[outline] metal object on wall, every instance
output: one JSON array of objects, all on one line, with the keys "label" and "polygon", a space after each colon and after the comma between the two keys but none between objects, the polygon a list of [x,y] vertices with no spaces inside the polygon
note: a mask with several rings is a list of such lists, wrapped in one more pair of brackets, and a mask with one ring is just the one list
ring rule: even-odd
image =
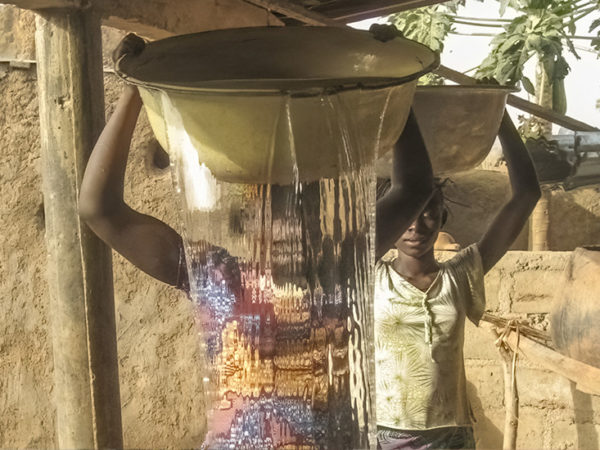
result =
[{"label": "metal object on wall", "polygon": [[576,132],[572,134],[551,136],[551,139],[529,139],[526,143],[531,154],[541,183],[562,183],[565,189],[569,190],[588,185],[600,183],[600,132]]}]

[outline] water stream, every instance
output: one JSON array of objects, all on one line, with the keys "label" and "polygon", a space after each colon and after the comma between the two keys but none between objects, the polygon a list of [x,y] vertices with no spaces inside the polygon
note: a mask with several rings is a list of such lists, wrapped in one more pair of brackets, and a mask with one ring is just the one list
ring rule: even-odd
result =
[{"label": "water stream", "polygon": [[[183,131],[187,125],[179,118],[168,131],[175,186],[182,212],[190,290],[206,362],[205,390],[208,428],[203,447],[213,449],[272,449],[277,448],[330,449],[375,448],[374,395],[374,372],[372,338],[372,273],[374,258],[375,178],[372,156],[356,147],[361,140],[361,127],[338,94],[321,95],[314,112],[323,128],[310,137],[295,116],[304,100],[282,95],[280,113],[275,119],[270,144],[260,156],[268,182],[254,183],[220,180],[203,162],[197,147]],[[314,142],[325,134],[331,144],[328,150],[337,154],[337,169],[328,176],[314,178],[298,156],[315,150]],[[173,116],[177,111],[164,111]]]}]

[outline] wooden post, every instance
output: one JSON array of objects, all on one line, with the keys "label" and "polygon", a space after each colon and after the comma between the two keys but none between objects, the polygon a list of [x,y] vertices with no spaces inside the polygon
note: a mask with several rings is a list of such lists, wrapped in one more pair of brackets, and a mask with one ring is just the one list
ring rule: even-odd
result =
[{"label": "wooden post", "polygon": [[110,250],[96,238],[79,219],[77,206],[80,182],[89,154],[104,124],[104,103],[100,21],[91,9],[54,9],[40,12],[36,20],[36,45],[41,133],[43,187],[48,255],[48,272],[54,365],[58,447],[63,448],[122,448],[122,440],[114,302]]},{"label": "wooden post", "polygon": [[550,208],[551,192],[549,188],[545,186],[541,186],[541,194],[542,194],[531,215],[529,223],[529,249],[532,251],[546,251],[550,249],[549,246]]},{"label": "wooden post", "polygon": [[517,440],[519,413],[519,398],[517,386],[515,366],[517,355],[508,348],[504,343],[500,343],[499,350],[502,360],[504,380],[504,391],[505,419],[503,443],[503,450],[515,450]]}]

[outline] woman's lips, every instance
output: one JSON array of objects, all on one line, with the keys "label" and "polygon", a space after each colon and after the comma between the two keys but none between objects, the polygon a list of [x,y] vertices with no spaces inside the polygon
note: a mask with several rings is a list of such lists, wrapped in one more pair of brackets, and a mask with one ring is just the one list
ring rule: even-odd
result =
[{"label": "woman's lips", "polygon": [[403,241],[407,243],[410,245],[420,245],[428,241],[427,237],[416,237],[414,238],[408,238]]}]

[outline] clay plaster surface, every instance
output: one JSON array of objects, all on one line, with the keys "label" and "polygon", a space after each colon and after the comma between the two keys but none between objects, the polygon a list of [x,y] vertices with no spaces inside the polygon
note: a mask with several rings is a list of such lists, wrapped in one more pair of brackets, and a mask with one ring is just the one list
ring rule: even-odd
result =
[{"label": "clay plaster surface", "polygon": [[[479,239],[483,234],[499,209],[510,196],[510,185],[506,173],[501,170],[475,170],[458,174],[452,175],[444,190],[450,212],[448,221],[443,230],[449,232],[463,247]],[[560,186],[552,188],[549,203],[550,213],[549,236],[549,249],[555,251],[569,251],[580,246],[600,244],[600,185],[592,185],[565,192]],[[528,227],[526,226],[512,246],[511,250],[528,250]]]},{"label": "clay plaster surface", "polygon": [[[27,448],[47,448],[56,447],[53,398],[53,370],[47,295],[45,243],[39,157],[39,134],[35,71],[12,69],[0,81],[0,134],[4,151],[0,163],[1,201],[0,228],[0,315],[3,319],[3,332],[0,336],[0,431],[0,447]],[[125,444],[128,448],[171,447],[189,447],[197,444],[204,427],[204,413],[202,393],[202,369],[198,353],[197,336],[190,303],[186,296],[148,277],[116,254],[113,260],[115,279],[120,380]],[[170,175],[152,165],[155,142],[144,119],[135,135],[125,199],[133,207],[177,226],[177,212],[174,208]],[[109,111],[122,87],[110,74],[106,80],[107,103]]]},{"label": "clay plaster surface", "polygon": [[[517,367],[517,379],[520,401],[517,449],[577,448],[584,449],[598,449],[600,444],[598,432],[600,428],[600,397],[582,393],[574,389],[569,380],[521,358]],[[508,253],[485,277],[488,311],[506,318],[528,319],[537,328],[548,330],[549,325],[547,316],[555,299],[555,292],[571,252],[515,252]],[[476,419],[475,428],[479,448],[501,448],[504,423],[504,408],[503,373],[500,357],[494,343],[495,338],[489,331],[467,323],[465,334],[465,360],[469,396]]]},{"label": "clay plaster surface", "polygon": [[33,38],[35,31],[34,14],[28,11],[24,10],[8,5],[0,4],[0,61],[5,60],[31,60],[35,59],[35,46]]}]

